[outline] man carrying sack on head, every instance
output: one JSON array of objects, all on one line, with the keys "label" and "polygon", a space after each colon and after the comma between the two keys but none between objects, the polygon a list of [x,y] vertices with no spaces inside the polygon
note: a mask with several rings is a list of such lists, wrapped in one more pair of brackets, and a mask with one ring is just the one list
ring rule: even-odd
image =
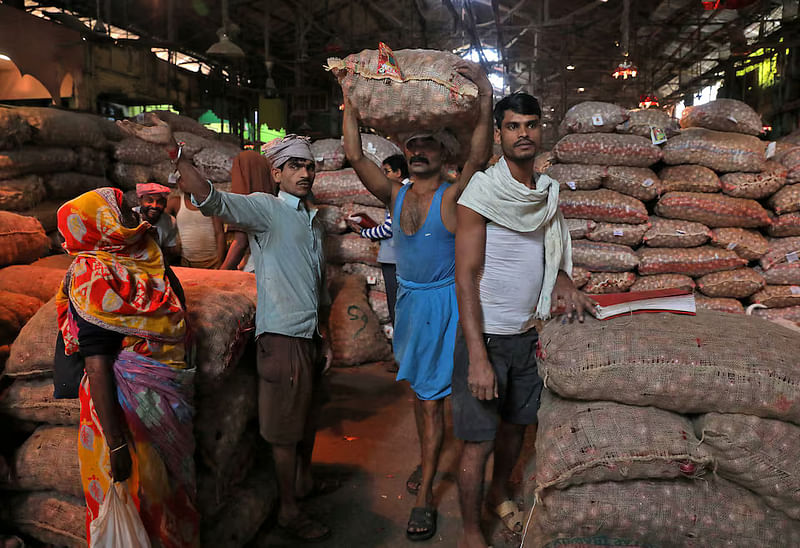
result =
[{"label": "man carrying sack on head", "polygon": [[315,484],[311,472],[311,459],[316,433],[316,420],[321,401],[321,377],[331,364],[332,354],[326,337],[330,303],[324,281],[323,228],[314,210],[305,204],[315,178],[315,161],[310,149],[308,138],[291,135],[268,143],[263,150],[272,165],[272,176],[281,189],[277,196],[264,193],[241,195],[216,190],[191,163],[183,158],[168,125],[154,116],[149,116],[150,127],[139,126],[126,121],[120,125],[130,133],[150,142],[165,146],[177,165],[180,187],[205,216],[217,216],[248,234],[249,245],[255,266],[258,296],[256,320],[259,384],[259,418],[261,435],[272,445],[280,496],[278,525],[297,541],[316,541],[330,536],[330,529],[301,510],[297,500],[327,491],[323,484]]}]

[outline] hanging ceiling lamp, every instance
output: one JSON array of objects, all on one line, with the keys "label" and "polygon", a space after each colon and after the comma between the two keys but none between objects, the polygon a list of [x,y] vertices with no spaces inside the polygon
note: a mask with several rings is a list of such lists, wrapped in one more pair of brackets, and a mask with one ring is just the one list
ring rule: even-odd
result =
[{"label": "hanging ceiling lamp", "polygon": [[629,53],[629,28],[630,6],[630,0],[624,0],[623,7],[623,13],[621,19],[621,24],[622,44],[624,59],[617,67],[611,75],[616,79],[621,79],[626,80],[629,78],[636,78],[638,74],[638,68],[628,59]]},{"label": "hanging ceiling lamp", "polygon": [[653,95],[647,94],[649,95],[641,95],[640,98],[639,107],[644,109],[649,108],[658,108],[660,105],[657,96],[653,94]]},{"label": "hanging ceiling lamp", "polygon": [[231,41],[231,36],[238,34],[239,29],[238,25],[230,22],[228,12],[228,0],[222,0],[222,27],[217,30],[218,42],[209,47],[205,54],[236,58],[243,58],[245,55],[243,50]]}]

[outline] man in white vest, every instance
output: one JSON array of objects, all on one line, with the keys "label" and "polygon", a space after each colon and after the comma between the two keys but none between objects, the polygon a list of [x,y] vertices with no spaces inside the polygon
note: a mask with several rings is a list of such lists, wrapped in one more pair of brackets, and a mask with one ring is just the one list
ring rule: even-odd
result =
[{"label": "man in white vest", "polygon": [[493,167],[475,174],[458,201],[456,243],[456,286],[461,324],[456,340],[452,389],[455,436],[465,441],[458,474],[460,504],[464,526],[459,548],[487,547],[480,525],[484,472],[488,457],[494,449],[494,468],[486,499],[489,507],[514,533],[522,533],[525,515],[510,497],[509,478],[518,459],[527,426],[536,425],[542,382],[537,370],[536,353],[538,336],[533,323],[559,313],[583,322],[585,311],[591,312],[595,303],[576,289],[571,279],[571,243],[568,228],[558,208],[559,183],[549,177],[534,173],[534,157],[541,144],[541,110],[537,99],[519,92],[500,100],[494,108],[495,142],[502,146],[503,158]]}]

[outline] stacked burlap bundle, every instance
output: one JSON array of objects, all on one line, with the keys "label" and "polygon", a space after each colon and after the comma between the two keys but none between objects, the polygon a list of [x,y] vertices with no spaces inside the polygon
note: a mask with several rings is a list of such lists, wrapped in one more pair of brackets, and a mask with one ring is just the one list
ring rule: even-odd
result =
[{"label": "stacked burlap bundle", "polygon": [[[795,358],[800,351],[800,333],[754,318],[701,310],[697,316],[650,314],[577,324],[550,321],[539,334],[543,352],[539,368],[547,388],[542,398],[536,444],[536,504],[525,547],[565,545],[598,546],[790,546],[800,541],[800,526],[797,496],[800,472],[795,454],[800,442],[800,399]],[[741,340],[770,341],[741,351]]]},{"label": "stacked burlap bundle", "polygon": [[[187,298],[187,320],[196,354],[195,401],[196,470],[198,490],[197,507],[201,514],[202,536],[215,546],[239,546],[251,539],[272,509],[277,493],[269,462],[262,461],[256,466],[259,440],[256,417],[257,386],[254,350],[245,352],[254,328],[256,293],[254,276],[247,273],[176,268]],[[65,546],[85,546],[85,511],[77,458],[79,403],[77,399],[53,399],[52,369],[57,329],[54,296],[71,258],[63,255],[40,260],[36,265],[11,266],[0,270],[0,296],[13,298],[16,324],[24,324],[12,344],[4,374],[14,381],[0,395],[0,418],[16,435],[4,436],[3,444],[19,442],[18,446],[2,447],[14,455],[13,475],[0,484],[4,520],[37,540]],[[11,315],[5,313],[3,326],[11,326]]]}]

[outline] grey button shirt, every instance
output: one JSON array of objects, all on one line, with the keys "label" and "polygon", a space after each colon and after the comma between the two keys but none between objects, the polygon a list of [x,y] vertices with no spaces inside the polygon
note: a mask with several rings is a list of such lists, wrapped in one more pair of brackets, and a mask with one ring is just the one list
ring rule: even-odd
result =
[{"label": "grey button shirt", "polygon": [[205,202],[197,205],[204,215],[221,217],[226,223],[233,224],[248,233],[251,254],[255,267],[258,301],[256,316],[256,335],[271,333],[303,338],[312,338],[317,331],[319,305],[330,304],[324,281],[323,227],[316,217],[317,209],[308,210],[299,198],[281,191],[277,197],[263,193],[241,195],[214,190],[213,186]]}]

